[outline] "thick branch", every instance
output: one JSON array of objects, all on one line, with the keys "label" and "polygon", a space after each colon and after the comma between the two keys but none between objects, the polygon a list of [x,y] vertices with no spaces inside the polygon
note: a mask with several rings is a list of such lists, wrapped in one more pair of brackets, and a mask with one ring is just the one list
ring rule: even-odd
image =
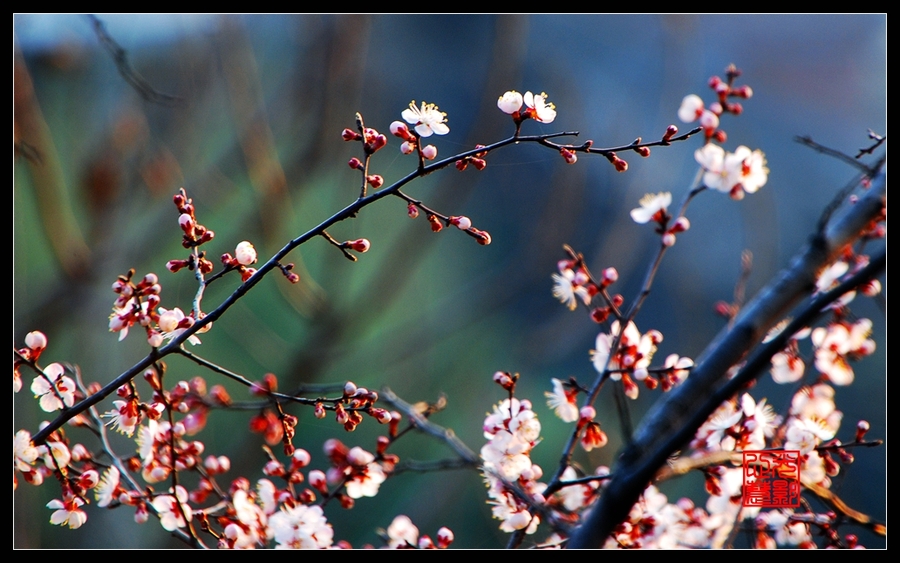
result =
[{"label": "thick branch", "polygon": [[[813,291],[818,273],[833,260],[844,246],[854,241],[872,220],[880,216],[885,205],[886,189],[886,174],[882,172],[873,178],[871,189],[843,214],[814,236],[810,242],[778,276],[744,307],[733,326],[725,328],[701,355],[689,378],[649,412],[613,471],[614,475],[597,505],[569,542],[571,548],[596,548],[601,546],[614,528],[621,522],[668,457],[687,442],[728,393],[733,394],[747,381],[763,373],[772,355],[785,345],[779,341],[790,336],[791,326],[783,334],[760,348],[734,379],[726,380],[729,369],[743,359],[762,339],[768,330],[788,314],[792,307]],[[850,284],[842,284],[841,288],[816,298],[794,321],[792,325],[808,324],[820,315],[823,305],[840,297]],[[858,285],[884,271],[885,258],[883,253],[852,280]]]}]

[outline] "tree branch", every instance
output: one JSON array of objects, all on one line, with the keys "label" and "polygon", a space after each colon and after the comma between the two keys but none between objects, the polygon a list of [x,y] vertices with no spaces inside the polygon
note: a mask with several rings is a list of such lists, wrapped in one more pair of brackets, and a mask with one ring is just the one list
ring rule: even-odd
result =
[{"label": "tree branch", "polygon": [[805,326],[823,313],[821,309],[854,287],[866,282],[884,270],[886,259],[883,252],[849,280],[808,304],[781,335],[761,347],[734,379],[726,380],[729,369],[741,361],[762,339],[768,330],[784,317],[796,304],[814,289],[817,275],[846,245],[854,241],[872,220],[880,216],[885,205],[886,191],[886,172],[874,176],[870,190],[844,213],[818,232],[785,270],[744,307],[732,327],[726,327],[701,355],[689,378],[650,410],[613,471],[613,477],[596,506],[572,537],[569,548],[596,548],[601,546],[614,528],[621,522],[668,457],[690,439],[699,427],[722,401],[739,390],[747,381],[757,378],[766,368],[772,355],[784,347],[786,339],[801,326]]}]

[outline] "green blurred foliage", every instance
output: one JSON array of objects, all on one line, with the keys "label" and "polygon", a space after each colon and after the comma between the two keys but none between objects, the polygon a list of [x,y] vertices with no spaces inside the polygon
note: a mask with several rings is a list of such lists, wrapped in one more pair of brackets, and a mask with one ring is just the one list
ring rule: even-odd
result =
[{"label": "green blurred foliage", "polygon": [[[41,329],[51,341],[44,360],[76,363],[86,382],[106,383],[147,353],[139,330],[120,343],[107,329],[115,278],[129,269],[160,274],[163,306],[188,310],[196,288],[190,275],[165,271],[166,260],[186,257],[171,197],[183,185],[197,206],[197,219],[217,234],[207,247],[212,259],[249,239],[264,258],[352,201],[358,193],[358,174],[345,166],[359,146],[339,140],[359,110],[368,125],[384,132],[411,100],[434,102],[449,115],[450,135],[432,138],[442,157],[511,135],[514,126],[494,102],[507,89],[546,91],[560,113],[553,125],[526,123],[525,132],[578,131],[605,147],[663,135],[686,93],[712,100],[705,81],[734,61],[755,91],[741,117],[723,119],[730,150],[741,144],[765,150],[771,174],[766,187],[737,204],[721,194],[705,193],[689,210],[692,227],[666,257],[654,292],[636,321],[641,329],[658,328],[666,337],[658,353],[696,356],[724,324],[712,311],[714,302],[731,297],[744,248],[755,254],[748,295],[762,286],[805,242],[826,203],[855,172],[791,141],[799,133],[851,154],[867,143],[866,128],[886,134],[886,16],[103,16],[109,34],[126,50],[131,65],[155,91],[178,96],[177,103],[152,103],[125,81],[83,16],[20,15],[15,17],[14,345],[30,330]],[[572,167],[551,151],[534,146],[509,147],[490,155],[484,172],[449,169],[411,184],[407,192],[448,215],[466,215],[494,238],[486,248],[452,229],[433,235],[424,218],[409,220],[404,202],[390,197],[329,230],[338,240],[368,237],[373,248],[353,264],[319,237],[290,254],[303,281],[295,287],[274,273],[224,316],[192,351],[251,379],[277,373],[282,391],[307,383],[352,381],[371,388],[389,387],[411,403],[447,395],[450,405],[433,420],[452,429],[475,451],[481,449],[483,416],[504,394],[490,380],[496,369],[522,373],[519,396],[532,399],[545,426],[534,460],[550,471],[568,429],[542,405],[551,377],[592,379],[589,356],[598,328],[581,312],[572,314],[552,299],[549,282],[566,242],[585,254],[595,272],[612,265],[621,272],[616,291],[633,298],[656,242],[650,228],[633,224],[627,213],[645,192],[671,191],[678,202],[697,172],[693,154],[701,139],[654,150],[649,160],[628,154],[629,172],[618,175],[605,159],[583,157]],[[428,535],[448,525],[462,547],[500,547],[507,541],[491,518],[480,476],[470,470],[389,478],[375,499],[360,499],[355,510],[326,509],[338,537],[356,545],[379,542],[374,531],[404,512]],[[156,525],[134,526],[130,509],[91,510],[86,526],[77,532],[52,527],[45,504],[59,493],[50,482],[37,489],[21,482],[14,496],[14,547],[180,547]],[[872,422],[871,437],[885,437],[885,310],[862,301],[853,310],[873,318],[878,351],[858,365],[856,383],[836,394],[847,437],[860,417]],[[201,438],[208,453],[229,455],[234,477],[262,478],[262,438],[247,431],[250,412],[212,412]],[[885,520],[885,451],[858,451],[857,462],[836,479],[836,491],[854,507]],[[292,408],[300,420],[295,444],[312,452],[314,466],[326,468],[321,442],[333,436],[372,451],[380,428],[369,420],[348,436],[330,419],[316,420],[308,408]],[[596,409],[611,439],[608,447],[577,458],[588,470],[611,463],[622,442],[610,393],[604,392]],[[369,168],[391,183],[414,169],[413,158],[400,155],[394,137]],[[414,434],[396,444],[401,459],[427,460],[453,456],[444,445]],[[237,400],[249,399],[246,390],[177,357],[168,358],[170,380],[204,376],[209,384],[223,383]],[[14,397],[14,428],[36,429],[44,417],[26,389]],[[208,288],[204,309],[213,309],[239,282],[228,276]],[[789,395],[764,379],[753,393],[783,410]],[[663,489],[672,497],[701,493],[700,480],[687,479]],[[659,395],[644,390],[630,413],[636,421]],[[93,436],[70,429],[72,438],[94,448]],[[115,441],[120,455],[133,446],[123,439]],[[865,545],[884,545],[861,532]]]}]

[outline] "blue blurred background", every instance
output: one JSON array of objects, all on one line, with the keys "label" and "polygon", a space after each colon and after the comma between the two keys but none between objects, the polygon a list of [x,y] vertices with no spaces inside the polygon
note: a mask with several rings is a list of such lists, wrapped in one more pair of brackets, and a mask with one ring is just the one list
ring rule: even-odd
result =
[{"label": "blue blurred background", "polygon": [[[730,151],[742,144],[765,151],[771,173],[764,188],[738,203],[719,193],[703,193],[687,211],[692,227],[666,255],[653,292],[636,321],[642,331],[655,327],[666,336],[658,353],[696,357],[725,323],[712,312],[715,301],[731,299],[745,248],[755,256],[747,295],[762,287],[806,241],[827,202],[854,176],[854,169],[794,143],[798,134],[851,154],[868,143],[867,127],[886,135],[886,15],[708,16],[676,15],[211,16],[113,15],[99,17],[139,73],[158,91],[180,97],[178,104],[150,104],[125,82],[84,15],[15,15],[15,139],[26,152],[14,161],[14,343],[36,328],[46,332],[51,345],[42,360],[78,363],[86,380],[106,383],[147,353],[140,333],[120,342],[107,329],[114,278],[132,268],[161,275],[163,306],[188,310],[195,288],[190,275],[165,272],[166,260],[184,257],[171,196],[183,185],[194,200],[200,222],[217,232],[209,253],[232,252],[239,240],[251,240],[264,258],[353,200],[358,191],[358,174],[345,166],[359,146],[339,140],[359,110],[368,125],[384,132],[411,100],[434,102],[448,115],[449,135],[431,138],[442,157],[510,136],[514,126],[494,102],[506,90],[546,92],[559,111],[554,124],[525,123],[524,133],[576,130],[600,147],[658,138],[674,122],[682,97],[693,92],[711,102],[707,80],[735,62],[754,92],[742,116],[722,119]],[[486,248],[452,229],[433,235],[423,217],[410,221],[403,201],[389,197],[329,231],[339,240],[368,237],[373,249],[353,264],[319,238],[291,254],[304,283],[294,286],[273,274],[215,325],[194,352],[255,380],[272,371],[285,391],[298,384],[352,380],[370,388],[388,386],[411,403],[447,395],[448,409],[434,418],[479,451],[483,416],[503,394],[489,379],[496,369],[522,373],[519,396],[532,399],[545,429],[533,459],[550,472],[568,428],[543,405],[551,377],[593,379],[589,354],[599,329],[582,311],[571,313],[551,296],[551,278],[565,243],[584,253],[594,272],[615,265],[621,277],[614,289],[633,299],[658,239],[648,227],[634,224],[627,214],[646,192],[671,191],[678,202],[695,178],[697,138],[641,157],[623,154],[631,168],[622,175],[600,156],[567,167],[557,153],[535,146],[509,147],[491,154],[484,172],[447,170],[411,184],[406,191],[447,215],[466,215],[494,238]],[[361,499],[353,511],[327,507],[337,540],[378,543],[375,530],[405,512],[427,535],[449,525],[461,547],[494,548],[507,541],[490,514],[481,477],[471,471],[403,475],[387,481],[375,499]],[[36,488],[22,482],[14,495],[14,547],[179,547],[157,525],[133,525],[131,509],[90,510],[87,525],[78,532],[52,527],[45,504],[60,493],[52,482]],[[856,365],[856,382],[835,395],[845,421],[839,437],[850,440],[857,419],[870,420],[872,438],[886,437],[885,308],[858,298],[853,312],[873,319],[878,351]],[[249,413],[213,412],[201,438],[210,453],[230,455],[233,469],[226,477],[262,478],[262,438],[247,431]],[[886,520],[885,448],[860,450],[833,487],[850,506]],[[372,451],[380,428],[369,419],[353,434],[344,434],[331,419],[317,420],[308,409],[293,409],[300,419],[295,444],[310,450],[315,467],[327,466],[320,444],[331,435]],[[611,444],[577,459],[587,469],[611,463],[622,442],[610,393],[605,390],[597,407]],[[415,168],[391,136],[389,146],[374,156],[370,170],[393,182]],[[396,445],[401,459],[439,459],[453,454],[435,441],[414,434]],[[177,358],[169,358],[170,377],[224,383],[237,400],[249,399],[246,391]],[[14,429],[38,427],[41,415],[27,388],[14,397]],[[662,486],[672,501],[685,494],[702,499],[702,477],[693,475]],[[752,393],[784,411],[790,394],[765,377]],[[211,285],[203,304],[210,310],[234,288],[234,279]],[[660,394],[643,390],[631,411],[636,421]],[[847,525],[868,546],[884,546],[884,540]],[[93,448],[95,439],[72,430],[71,436]]]}]

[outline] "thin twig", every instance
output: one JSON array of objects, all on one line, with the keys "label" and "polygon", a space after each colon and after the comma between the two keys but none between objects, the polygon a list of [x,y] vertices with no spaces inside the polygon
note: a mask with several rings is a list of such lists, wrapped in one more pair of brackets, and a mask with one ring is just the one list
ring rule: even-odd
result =
[{"label": "thin twig", "polygon": [[153,88],[130,64],[127,53],[108,33],[104,23],[92,13],[86,16],[92,24],[95,33],[103,46],[111,55],[120,74],[145,100],[163,105],[174,106],[183,100],[179,97],[160,92]]}]

